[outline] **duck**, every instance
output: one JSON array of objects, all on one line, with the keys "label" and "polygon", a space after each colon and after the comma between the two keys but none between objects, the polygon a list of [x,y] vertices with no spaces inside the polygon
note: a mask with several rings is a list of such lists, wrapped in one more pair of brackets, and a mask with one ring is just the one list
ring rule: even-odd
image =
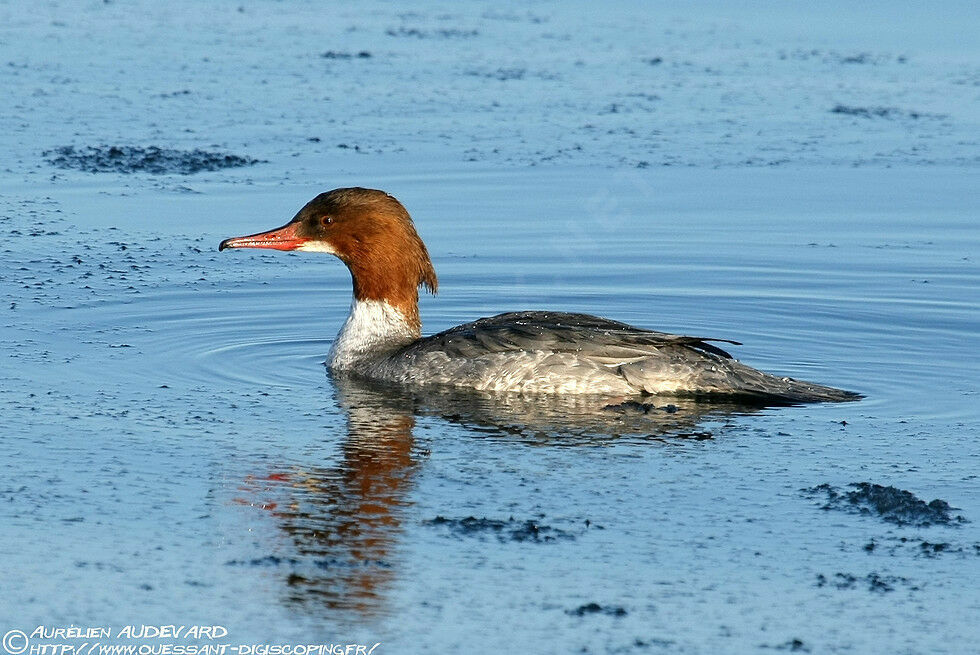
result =
[{"label": "duck", "polygon": [[739,399],[770,403],[844,402],[862,398],[860,394],[797,379],[769,374],[741,363],[717,343],[742,345],[736,341],[665,333],[583,313],[552,311],[513,311],[475,320],[429,336],[423,336],[418,303],[420,288],[435,295],[439,284],[429,253],[408,211],[396,198],[382,190],[354,187],[323,192],[304,205],[288,223],[273,230],[221,240],[218,250],[251,248],[324,253],[337,257],[350,271],[353,293],[351,309],[329,351],[326,363],[331,372],[387,383],[417,387],[453,387],[488,392],[514,392],[532,394],[592,394],[617,397],[668,396]]}]

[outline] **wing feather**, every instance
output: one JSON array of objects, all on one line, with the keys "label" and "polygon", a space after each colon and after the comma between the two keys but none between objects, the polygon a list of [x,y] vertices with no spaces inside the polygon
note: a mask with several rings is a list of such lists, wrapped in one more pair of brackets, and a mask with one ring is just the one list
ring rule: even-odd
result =
[{"label": "wing feather", "polygon": [[[393,354],[394,361],[405,357],[418,362],[427,382],[485,389],[560,392],[731,395],[782,403],[856,400],[861,395],[790,378],[778,377],[745,366],[712,342],[739,343],[735,341],[657,332],[586,314],[531,311],[507,313],[474,321],[416,341]],[[386,377],[404,381],[404,371],[398,367]]]},{"label": "wing feather", "polygon": [[531,351],[571,352],[604,363],[620,362],[648,357],[666,348],[704,353],[727,359],[733,358],[728,352],[708,342],[724,342],[740,346],[739,342],[723,339],[676,335],[639,328],[620,322],[585,314],[554,312],[528,311],[506,313],[477,320],[425,338],[408,347],[413,351],[442,351],[451,357],[472,357],[482,354],[506,352],[518,350]]}]

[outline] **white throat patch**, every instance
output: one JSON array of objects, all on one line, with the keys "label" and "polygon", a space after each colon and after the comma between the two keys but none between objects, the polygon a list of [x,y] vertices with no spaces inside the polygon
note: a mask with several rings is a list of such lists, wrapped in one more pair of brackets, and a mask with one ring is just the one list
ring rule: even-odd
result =
[{"label": "white throat patch", "polygon": [[331,369],[344,370],[354,368],[358,363],[377,358],[420,338],[420,331],[409,324],[403,313],[386,302],[375,300],[354,300],[348,317],[329,352],[328,365]]},{"label": "white throat patch", "polygon": [[327,243],[316,241],[309,241],[302,244],[296,248],[297,251],[310,252],[319,252],[333,255],[337,255],[337,252]]}]

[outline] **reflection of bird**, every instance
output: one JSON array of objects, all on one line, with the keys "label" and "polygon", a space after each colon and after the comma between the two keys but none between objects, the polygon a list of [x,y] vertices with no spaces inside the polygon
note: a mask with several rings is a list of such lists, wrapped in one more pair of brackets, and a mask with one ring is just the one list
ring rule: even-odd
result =
[{"label": "reflection of bird", "polygon": [[338,386],[338,403],[347,416],[347,432],[340,459],[334,466],[304,465],[251,477],[246,490],[263,497],[261,503],[248,503],[268,508],[279,529],[290,537],[293,556],[254,559],[255,565],[287,566],[286,598],[298,604],[323,606],[338,611],[352,611],[362,616],[385,613],[389,588],[399,574],[397,553],[416,464],[412,453],[414,417],[410,410],[376,393]]},{"label": "reflection of bird", "polygon": [[340,372],[332,375],[338,406],[346,416],[347,433],[341,443],[341,456],[329,467],[321,461],[268,471],[250,477],[243,489],[250,497],[238,501],[267,511],[291,545],[283,553],[234,564],[282,567],[285,599],[294,604],[370,616],[387,612],[389,591],[401,574],[400,540],[411,517],[413,479],[423,456],[416,447],[413,432],[416,416],[435,417],[464,427],[469,434],[528,446],[562,446],[595,445],[629,435],[645,442],[712,438],[700,428],[701,420],[754,411],[756,407],[682,399],[652,403],[627,402],[612,404],[592,396],[578,395],[497,393],[445,387],[413,387],[370,381]]},{"label": "reflection of bird", "polygon": [[585,394],[525,394],[514,392],[495,392],[444,386],[411,386],[371,380],[344,372],[333,372],[331,377],[339,396],[350,402],[366,403],[375,398],[370,407],[377,407],[383,398],[386,416],[428,416],[464,427],[468,432],[494,439],[539,446],[550,445],[594,445],[626,437],[633,441],[666,441],[674,443],[683,439],[705,439],[713,436],[701,425],[706,422],[755,413],[765,408],[760,403],[739,403],[730,399],[705,402],[689,397],[655,397],[623,400]]},{"label": "reflection of bird", "polygon": [[244,490],[254,497],[239,501],[266,509],[290,542],[287,552],[234,564],[284,567],[284,595],[289,602],[312,608],[324,607],[334,612],[351,612],[361,617],[386,613],[390,589],[402,573],[400,541],[411,516],[413,479],[423,456],[416,447],[413,432],[416,416],[431,416],[462,426],[471,434],[532,447],[595,445],[628,436],[634,441],[676,443],[683,439],[709,439],[713,436],[700,426],[704,421],[757,411],[760,406],[721,402],[704,403],[690,398],[657,398],[657,403],[629,401],[614,403],[589,395],[499,393],[449,387],[417,387],[372,381],[342,372],[332,374],[339,407],[347,417],[347,433],[342,442],[341,456],[333,465],[309,464],[277,469],[249,478]]},{"label": "reflection of bird", "polygon": [[844,401],[859,398],[857,394],[794,379],[773,376],[743,365],[707,339],[656,332],[589,315],[551,312],[524,312],[503,314],[469,323],[422,339],[418,307],[418,286],[434,292],[438,282],[427,251],[404,207],[393,197],[379,190],[348,188],[321,194],[305,205],[287,225],[267,232],[224,240],[218,248],[266,248],[323,252],[335,255],[349,267],[353,281],[354,300],[350,314],[331,350],[328,364],[332,370],[349,371],[365,377],[415,385],[445,385],[483,390],[617,395],[656,394],[738,395],[783,402]]}]

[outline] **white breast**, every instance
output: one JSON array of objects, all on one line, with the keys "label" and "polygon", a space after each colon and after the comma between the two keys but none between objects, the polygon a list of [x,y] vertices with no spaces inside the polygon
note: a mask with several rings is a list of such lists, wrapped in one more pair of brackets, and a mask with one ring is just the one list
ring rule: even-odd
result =
[{"label": "white breast", "polygon": [[374,300],[354,300],[350,313],[330,350],[328,357],[328,365],[331,369],[342,370],[351,370],[362,369],[370,362],[384,357],[396,349],[413,342],[419,338],[419,331],[410,324],[401,312],[386,302]]}]

